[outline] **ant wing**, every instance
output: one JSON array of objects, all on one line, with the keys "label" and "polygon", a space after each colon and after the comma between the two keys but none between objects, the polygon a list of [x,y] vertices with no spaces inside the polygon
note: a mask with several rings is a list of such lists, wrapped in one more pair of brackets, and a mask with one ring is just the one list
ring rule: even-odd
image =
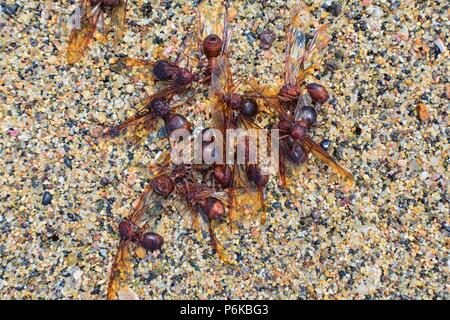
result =
[{"label": "ant wing", "polygon": [[354,179],[351,173],[350,173],[339,165],[335,161],[321,146],[312,140],[308,135],[304,135],[304,136],[296,141],[309,153],[310,151],[315,157],[329,166],[340,176],[344,178],[346,182],[348,187],[351,187],[354,183]]},{"label": "ant wing", "polygon": [[126,57],[118,58],[112,59],[111,64],[111,70],[117,73],[121,73],[125,70],[128,75],[131,69],[137,73],[137,79],[147,81],[152,84],[154,83],[155,79],[153,71],[153,68],[155,64],[154,62],[143,59],[140,59]]},{"label": "ant wing", "polygon": [[293,8],[292,14],[288,31],[286,52],[285,65],[285,83],[292,85],[296,84],[296,81],[301,69],[301,59],[304,55],[306,50],[306,35],[308,31],[311,20],[311,15],[305,3],[302,1]]},{"label": "ant wing", "polygon": [[[132,142],[137,142],[147,135],[149,131],[154,129],[157,121],[157,117],[149,110],[139,110],[135,115],[131,117],[119,124],[115,126],[105,129],[103,134],[103,138],[111,138],[116,137],[122,134],[130,135],[127,138],[131,138]],[[133,131],[128,132],[129,127],[133,127]]]},{"label": "ant wing", "polygon": [[126,12],[127,4],[128,0],[120,0],[118,4],[119,5],[114,6],[112,10],[111,21],[115,34],[115,40],[118,42],[122,40],[124,34],[125,26]]},{"label": "ant wing", "polygon": [[329,41],[329,36],[327,27],[326,23],[317,29],[312,40],[309,41],[307,47],[306,51],[299,61],[301,64],[301,73],[297,77],[297,84],[301,83],[306,75],[306,74],[311,73],[314,69],[318,68],[318,64],[319,64],[323,57],[323,50],[327,45]]},{"label": "ant wing", "polygon": [[217,97],[215,96],[223,97],[230,88],[232,80],[231,78],[231,74],[229,62],[227,55],[221,54],[217,59],[213,65],[211,71],[211,79],[210,92],[209,90],[210,97]]},{"label": "ant wing", "polygon": [[218,238],[215,229],[218,229],[212,225],[217,223],[208,219],[208,229],[210,236],[212,248],[216,251],[217,255],[222,262],[226,264],[232,265],[236,264],[236,263],[235,259],[231,256],[230,250],[226,248]]},{"label": "ant wing", "polygon": [[252,93],[256,94],[256,98],[262,99],[265,103],[265,104],[268,108],[269,113],[274,113],[279,117],[285,118],[289,117],[285,109],[280,103],[276,97],[272,97],[266,96],[264,93],[264,89],[253,79],[249,79],[251,80],[246,80],[247,83],[254,92]]},{"label": "ant wing", "polygon": [[130,244],[128,240],[120,240],[118,250],[116,254],[111,268],[108,286],[107,291],[107,300],[113,300],[118,299],[122,290],[125,289],[122,285],[130,276],[131,272],[131,256],[129,246]]},{"label": "ant wing", "polygon": [[152,73],[153,71],[153,67],[155,63],[144,59],[140,59],[125,57],[121,58],[117,58],[112,60],[112,64],[114,65],[114,71],[117,71],[128,70],[135,67],[140,68],[145,68],[144,72],[148,73]]},{"label": "ant wing", "polygon": [[148,184],[147,184],[140,196],[135,206],[128,219],[134,223],[137,224],[149,208],[150,204],[146,202],[149,195],[152,191],[153,189],[151,183],[150,183]]},{"label": "ant wing", "polygon": [[215,34],[219,36],[222,35],[223,46],[228,42],[227,37],[228,32],[227,29],[227,8],[223,5],[222,1],[219,1],[212,3],[209,1],[203,1],[198,5],[197,12],[197,44],[200,55],[203,53],[203,41],[208,35]]},{"label": "ant wing", "polygon": [[280,145],[279,146],[280,150],[279,161],[279,182],[281,187],[285,188],[293,182],[297,185],[301,183],[304,180],[296,180],[296,177],[301,177],[304,173],[300,171],[305,167],[301,165],[306,162],[308,158],[308,153],[297,141],[290,137],[286,137],[280,141]]},{"label": "ant wing", "polygon": [[297,121],[301,119],[302,117],[302,111],[303,107],[312,105],[312,100],[309,94],[300,94],[299,98],[298,98],[296,107],[293,114],[294,120]]},{"label": "ant wing", "polygon": [[73,18],[74,22],[74,26],[71,32],[68,44],[66,57],[68,64],[73,64],[79,61],[84,56],[97,28],[98,24],[102,20],[101,18],[103,13],[100,4],[92,8],[89,0],[84,0],[81,5],[77,10]]},{"label": "ant wing", "polygon": [[243,187],[243,191],[234,193],[234,197],[233,217],[232,217],[234,221],[241,221],[239,222],[252,221],[260,210],[264,210],[265,205],[262,200],[262,191],[248,184],[247,186]]},{"label": "ant wing", "polygon": [[195,67],[201,67],[201,53],[198,51],[197,36],[196,34],[188,33],[184,38],[180,46],[176,51],[178,53],[175,60],[175,64],[179,66],[184,62],[184,67],[191,69]]}]

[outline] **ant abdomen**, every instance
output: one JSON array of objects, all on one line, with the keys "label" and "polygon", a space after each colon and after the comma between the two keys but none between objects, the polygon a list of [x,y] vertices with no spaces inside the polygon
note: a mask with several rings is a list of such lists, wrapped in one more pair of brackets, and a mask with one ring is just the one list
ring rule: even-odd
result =
[{"label": "ant abdomen", "polygon": [[214,197],[208,197],[201,206],[201,207],[203,211],[208,217],[210,219],[216,220],[221,218],[225,213],[225,207],[222,201]]},{"label": "ant abdomen", "polygon": [[156,177],[153,181],[153,188],[156,193],[161,196],[166,197],[173,193],[175,189],[175,183],[173,179],[168,175],[167,174],[163,174],[163,175]]},{"label": "ant abdomen", "polygon": [[292,162],[297,165],[302,164],[306,162],[308,158],[308,154],[301,145],[295,142],[294,140],[290,139],[286,144],[284,151],[285,156]]},{"label": "ant abdomen", "polygon": [[257,115],[259,110],[257,102],[253,99],[245,99],[242,104],[242,107],[240,111],[241,114],[248,118],[252,118],[256,116]]},{"label": "ant abdomen", "polygon": [[306,88],[312,100],[317,103],[324,103],[329,99],[329,95],[327,89],[326,91],[325,87],[319,84],[315,83],[311,83],[306,86]]},{"label": "ant abdomen", "polygon": [[140,245],[144,248],[149,251],[153,251],[161,249],[161,248],[164,243],[164,238],[160,235],[156,233],[152,232],[143,233],[139,240]]},{"label": "ant abdomen", "polygon": [[210,59],[218,57],[222,50],[223,43],[221,39],[218,35],[214,34],[210,34],[204,39],[203,46],[203,51],[208,60],[209,59]]},{"label": "ant abdomen", "polygon": [[303,120],[306,124],[309,128],[310,127],[315,124],[316,124],[317,120],[317,112],[313,107],[309,106],[305,106],[301,108],[300,113],[300,120]]},{"label": "ant abdomen", "polygon": [[190,132],[192,132],[192,126],[190,122],[183,116],[179,114],[173,114],[165,121],[165,125],[166,131],[169,136],[175,131],[181,129],[185,129],[189,131]]}]

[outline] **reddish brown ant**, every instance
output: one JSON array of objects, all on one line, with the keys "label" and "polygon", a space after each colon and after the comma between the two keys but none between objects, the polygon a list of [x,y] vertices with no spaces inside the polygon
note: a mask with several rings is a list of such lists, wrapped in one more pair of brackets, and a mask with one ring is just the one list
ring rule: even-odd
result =
[{"label": "reddish brown ant", "polygon": [[298,103],[293,115],[287,112],[281,104],[276,100],[265,97],[261,88],[253,81],[248,82],[253,89],[267,104],[270,110],[278,116],[278,122],[276,126],[280,132],[281,151],[280,160],[280,177],[282,185],[285,185],[285,172],[286,166],[285,159],[296,164],[300,164],[306,162],[309,153],[312,153],[315,157],[329,166],[339,175],[345,179],[349,187],[353,185],[354,179],[352,175],[333,160],[331,156],[318,144],[308,135],[308,129],[315,124],[317,116],[313,108],[307,106],[306,98],[303,96],[299,97]]},{"label": "reddish brown ant", "polygon": [[169,163],[169,159],[167,154],[163,154],[157,166],[152,166],[149,168],[154,176],[150,183],[146,187],[142,193],[135,208],[128,217],[120,222],[118,226],[118,230],[120,237],[119,247],[112,266],[109,282],[107,296],[108,299],[114,299],[118,297],[121,281],[125,279],[130,269],[130,244],[135,243],[148,251],[160,250],[164,242],[163,237],[154,232],[145,232],[148,222],[143,222],[145,213],[150,209],[151,203],[148,203],[148,196],[153,192],[159,196],[166,198],[176,192],[176,186],[179,181],[182,181],[188,177],[190,173],[190,168],[183,165],[177,166],[168,173],[166,168]]},{"label": "reddish brown ant", "polygon": [[[302,1],[292,9],[293,10],[289,27],[288,32],[284,73],[284,84],[278,91],[277,95],[271,98],[277,100],[289,110],[295,109],[299,97],[307,91],[313,102],[319,103],[323,103],[327,101],[329,97],[327,90],[321,85],[316,83],[312,83],[304,86],[307,75],[317,68],[317,64],[322,55],[322,51],[326,46],[329,40],[327,33],[327,26],[323,25],[317,28],[311,40],[307,41],[307,32],[310,28],[311,19],[311,15],[305,3]],[[315,60],[314,64],[310,63]]]},{"label": "reddish brown ant", "polygon": [[80,4],[78,9],[78,13],[74,16],[75,24],[79,24],[72,29],[69,40],[67,51],[67,60],[69,64],[73,64],[79,61],[85,54],[89,45],[97,30],[104,32],[106,31],[105,24],[105,13],[110,11],[112,28],[115,32],[115,37],[116,41],[120,41],[123,37],[125,26],[125,18],[126,14],[127,0],[80,0]]},{"label": "reddish brown ant", "polygon": [[[216,129],[220,129],[225,140],[227,136],[227,129],[234,129],[243,128],[248,129],[257,128],[254,119],[259,110],[257,102],[252,96],[238,93],[233,81],[229,60],[227,54],[221,54],[216,60],[211,71],[212,78],[210,94],[215,98],[215,104],[214,108],[216,115]],[[268,181],[268,176],[262,175],[259,167],[255,164],[248,164],[248,142],[247,140],[245,153],[246,153],[245,163],[238,164],[237,153],[234,154],[233,164],[218,164],[214,165],[213,174],[215,179],[222,187],[227,189],[230,203],[230,222],[232,222],[234,214],[234,209],[236,202],[236,188],[243,186],[248,187],[254,184],[257,189],[263,210],[262,221],[264,223],[265,217],[264,188]]]},{"label": "reddish brown ant", "polygon": [[[197,49],[193,49],[193,44],[188,41],[192,40],[188,36],[179,50],[179,54],[174,62],[163,60],[152,61],[127,57],[115,59],[113,69],[116,71],[136,67],[143,68],[142,73],[145,77],[151,76],[157,81],[168,81],[168,86],[154,93],[148,100],[150,103],[152,99],[165,98],[178,94],[184,93],[192,87],[194,83],[202,84],[209,83],[211,78],[210,72],[214,60],[221,54],[226,51],[228,42],[227,11],[224,5],[216,6],[215,10],[216,16],[211,12],[207,12],[205,8],[205,4],[201,3],[198,7],[197,12],[197,30],[196,34],[197,38]],[[198,72],[190,68],[191,59],[197,60]],[[182,67],[182,62],[183,57],[186,61],[186,66]],[[202,62],[203,56],[206,56],[207,64]],[[221,31],[222,39],[215,33]],[[192,56],[195,50],[197,58]]]},{"label": "reddish brown ant", "polygon": [[118,125],[108,128],[104,132],[104,137],[114,137],[125,131],[132,126],[138,131],[141,129],[149,131],[154,129],[158,119],[162,119],[164,122],[166,131],[168,136],[176,130],[179,129],[185,129],[191,132],[192,130],[192,125],[185,117],[180,114],[174,112],[181,104],[171,104],[164,98],[148,98],[140,103],[144,105],[138,110],[136,114]]},{"label": "reddish brown ant", "polygon": [[170,156],[168,153],[164,153],[156,167],[151,166],[151,171],[155,176],[146,187],[140,197],[137,204],[129,217],[121,221],[118,226],[118,230],[120,237],[119,248],[112,265],[107,294],[107,299],[116,299],[121,289],[121,284],[127,277],[130,272],[130,244],[135,243],[148,251],[160,250],[164,242],[163,237],[154,232],[149,232],[145,231],[149,221],[143,223],[145,213],[150,209],[150,204],[147,199],[152,191],[157,195],[166,198],[175,194],[182,197],[187,203],[190,209],[194,214],[194,222],[197,221],[197,213],[202,214],[208,224],[208,228],[211,238],[211,243],[221,260],[227,263],[234,263],[227,255],[225,249],[218,239],[214,232],[213,221],[219,221],[225,214],[225,205],[214,193],[212,189],[201,184],[196,181],[193,175],[193,168],[187,165],[178,165],[168,172],[167,167],[169,166]]},{"label": "reddish brown ant", "polygon": [[107,293],[107,299],[117,299],[120,291],[121,282],[127,278],[130,272],[130,261],[131,257],[130,248],[130,243],[136,243],[149,251],[159,250],[162,246],[165,240],[159,234],[151,232],[145,232],[146,223],[143,227],[139,227],[144,214],[149,206],[146,202],[146,199],[151,190],[149,185],[142,194],[135,208],[132,212],[129,217],[121,221],[118,227],[120,238],[118,249],[112,265],[110,275]]},{"label": "reddish brown ant", "polygon": [[194,181],[186,180],[179,184],[176,193],[183,197],[194,215],[194,225],[197,225],[197,218],[196,213],[199,213],[205,220],[208,225],[208,229],[210,236],[212,246],[215,250],[219,258],[224,262],[230,264],[234,262],[228,255],[225,248],[218,239],[214,231],[213,223],[223,218],[226,213],[224,202],[216,196],[214,196],[214,192],[211,188]]}]

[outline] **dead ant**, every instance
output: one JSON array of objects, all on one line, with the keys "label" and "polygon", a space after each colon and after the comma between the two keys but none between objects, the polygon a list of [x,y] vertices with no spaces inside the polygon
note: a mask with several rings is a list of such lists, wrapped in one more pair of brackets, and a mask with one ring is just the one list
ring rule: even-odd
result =
[{"label": "dead ant", "polygon": [[76,20],[75,23],[80,25],[75,25],[71,32],[68,44],[67,53],[67,60],[69,64],[73,64],[79,61],[84,56],[95,33],[98,29],[101,33],[106,33],[105,22],[105,13],[110,12],[112,28],[115,32],[115,37],[116,41],[120,41],[123,37],[125,26],[125,18],[126,14],[127,0],[80,0],[80,4],[73,18]]},{"label": "dead ant", "polygon": [[[210,72],[214,59],[222,53],[226,51],[228,42],[227,11],[226,7],[223,5],[216,6],[213,12],[207,11],[205,4],[201,3],[198,7],[197,12],[196,34],[197,38],[197,49],[195,49],[190,37],[185,38],[175,61],[171,62],[163,59],[155,61],[125,57],[115,59],[113,69],[117,71],[136,67],[143,68],[141,72],[145,79],[151,77],[158,81],[165,81],[170,82],[168,86],[156,92],[148,100],[148,104],[151,100],[163,97],[167,97],[183,93],[190,89],[194,83],[203,84],[209,83],[211,78]],[[198,71],[194,71],[190,67],[192,59],[196,59]],[[186,59],[186,66],[182,67],[182,59]],[[202,56],[206,56],[207,64],[203,63]],[[214,31],[222,33],[221,39]]]},{"label": "dead ant", "polygon": [[177,195],[182,197],[187,203],[190,209],[194,214],[193,219],[195,225],[197,225],[197,217],[196,213],[200,213],[204,217],[208,224],[208,228],[211,238],[211,243],[221,260],[227,263],[234,263],[227,255],[225,248],[220,242],[215,234],[212,221],[219,221],[225,214],[225,205],[214,193],[212,189],[201,184],[195,181],[192,167],[188,165],[177,165],[171,171],[167,171],[167,167],[170,159],[168,153],[164,153],[161,157],[157,166],[150,168],[154,176],[141,195],[137,204],[130,216],[120,222],[118,226],[118,230],[120,237],[119,248],[112,265],[108,287],[107,295],[108,299],[116,299],[121,289],[121,284],[127,278],[130,271],[130,244],[134,242],[148,251],[160,250],[164,242],[163,237],[155,232],[145,232],[148,221],[140,227],[145,214],[149,209],[151,204],[147,199],[152,192],[159,196],[166,198],[172,195]]},{"label": "dead ant", "polygon": [[[141,102],[142,107],[139,108],[136,114],[118,125],[105,129],[103,135],[104,138],[113,137],[117,136],[121,133],[126,131],[129,127],[133,126],[135,128],[135,132],[139,132],[139,128],[148,131],[153,130],[158,119],[163,119],[168,137],[176,130],[181,129],[185,129],[192,133],[192,125],[185,117],[180,114],[174,112],[181,104],[169,103],[167,99],[163,98],[157,98],[155,99],[147,99]],[[133,139],[138,140],[137,135]]]},{"label": "dead ant", "polygon": [[[312,153],[315,157],[329,166],[339,175],[345,179],[349,187],[353,185],[354,179],[352,175],[333,160],[331,156],[318,144],[308,135],[308,129],[312,127],[316,121],[316,113],[311,111],[311,108],[307,106],[303,96],[300,97],[293,115],[287,112],[283,106],[276,100],[271,99],[263,95],[262,89],[252,80],[248,82],[253,89],[266,103],[269,108],[278,118],[278,122],[275,127],[279,129],[280,133],[280,146],[282,144],[280,160],[280,174],[281,184],[285,187],[285,173],[286,165],[284,160],[288,160],[296,164],[300,164],[306,162],[309,153]],[[282,140],[287,140],[284,144]]]},{"label": "dead ant", "polygon": [[313,37],[308,42],[307,37],[312,17],[305,3],[302,1],[293,8],[290,24],[288,30],[285,64],[284,69],[284,85],[279,89],[278,94],[270,98],[278,100],[280,104],[286,106],[288,110],[292,110],[296,107],[298,98],[307,91],[314,103],[323,103],[327,101],[329,97],[327,90],[321,85],[316,83],[312,83],[305,85],[305,79],[316,67],[323,54],[322,50],[325,48],[329,40],[327,32],[327,25],[320,26],[315,32]]}]

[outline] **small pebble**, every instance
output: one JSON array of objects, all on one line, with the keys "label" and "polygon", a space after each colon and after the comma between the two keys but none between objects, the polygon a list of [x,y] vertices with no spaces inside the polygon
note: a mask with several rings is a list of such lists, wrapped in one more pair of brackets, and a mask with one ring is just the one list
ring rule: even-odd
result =
[{"label": "small pebble", "polygon": [[42,204],[45,205],[49,205],[51,202],[53,197],[52,194],[47,191],[43,194],[42,200]]},{"label": "small pebble", "polygon": [[100,179],[100,183],[102,186],[106,186],[111,182],[107,179],[109,178],[103,177]]},{"label": "small pebble", "polygon": [[422,103],[421,103],[416,107],[417,115],[420,121],[425,122],[429,120],[430,118],[428,111],[428,109],[426,105]]},{"label": "small pebble", "polygon": [[262,32],[260,36],[260,46],[263,50],[267,50],[271,48],[272,44],[274,41],[276,37],[274,32],[270,30],[266,30]]},{"label": "small pebble", "polygon": [[331,141],[327,139],[323,139],[325,140],[322,140],[320,144],[323,149],[327,151],[329,150],[331,143]]},{"label": "small pebble", "polygon": [[337,1],[333,1],[330,6],[329,9],[329,13],[330,11],[332,15],[336,17],[340,15],[342,11],[342,5]]}]

